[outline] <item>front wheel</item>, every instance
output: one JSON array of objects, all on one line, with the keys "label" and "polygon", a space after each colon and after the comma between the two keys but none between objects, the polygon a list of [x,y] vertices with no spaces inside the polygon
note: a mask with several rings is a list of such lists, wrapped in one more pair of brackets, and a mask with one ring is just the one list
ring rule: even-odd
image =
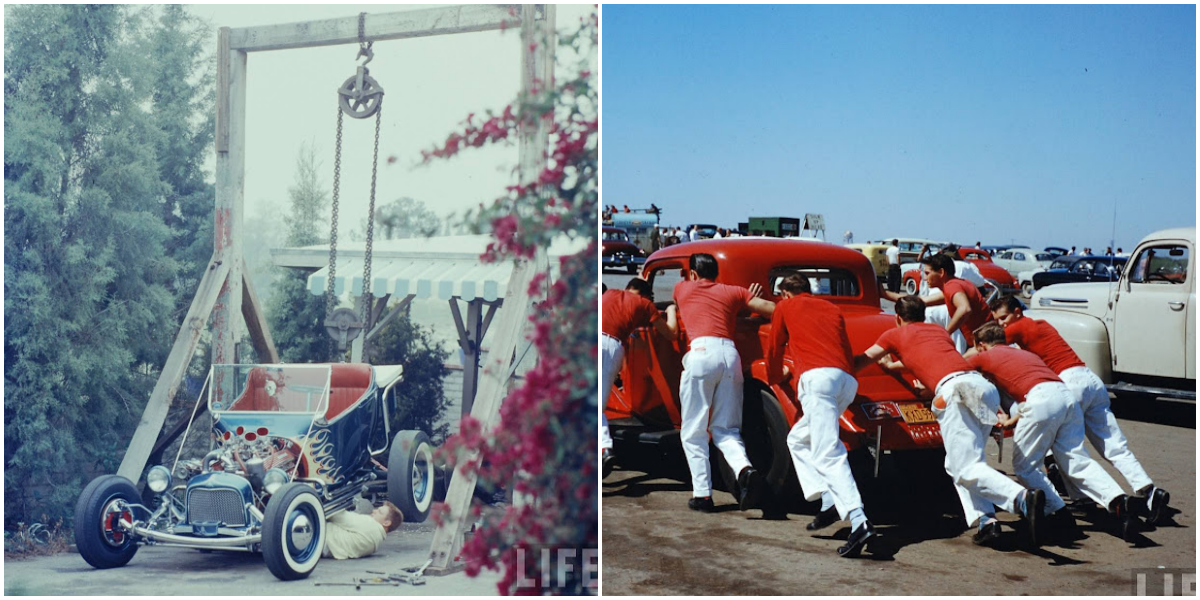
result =
[{"label": "front wheel", "polygon": [[126,565],[138,550],[138,546],[134,541],[132,535],[120,528],[119,521],[133,522],[131,510],[127,507],[121,507],[122,503],[140,504],[140,497],[132,482],[118,475],[104,475],[95,479],[85,487],[77,503],[75,512],[74,535],[79,553],[87,563],[98,569],[114,568]]},{"label": "front wheel", "polygon": [[914,295],[918,293],[919,286],[915,278],[906,278],[904,282],[904,289],[906,294],[910,295]]},{"label": "front wheel", "polygon": [[1026,299],[1031,298],[1034,291],[1034,289],[1032,281],[1025,281],[1021,283],[1021,288],[1022,296]]},{"label": "front wheel", "polygon": [[389,454],[387,483],[389,500],[403,513],[406,522],[417,523],[425,521],[429,514],[433,502],[435,482],[435,468],[433,458],[433,448],[425,432],[409,430],[398,432],[393,441]]},{"label": "front wheel", "polygon": [[285,485],[272,496],[266,508],[262,532],[262,549],[264,560],[272,574],[282,580],[296,580],[308,577],[320,561],[326,538],[325,516],[323,507],[312,487],[298,482]]}]

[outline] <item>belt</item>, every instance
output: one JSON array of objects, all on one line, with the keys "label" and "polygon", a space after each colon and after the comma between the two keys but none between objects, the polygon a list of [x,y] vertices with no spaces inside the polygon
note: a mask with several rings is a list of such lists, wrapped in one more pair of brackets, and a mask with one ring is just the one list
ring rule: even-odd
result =
[{"label": "belt", "polygon": [[935,395],[940,395],[940,390],[952,379],[977,372],[973,370],[967,371],[959,371],[950,374],[941,379],[935,387]]},{"label": "belt", "polygon": [[706,344],[713,343],[711,344],[734,346],[734,341],[730,339],[716,336],[705,336],[695,339],[689,340],[689,349],[694,344],[699,343]]}]

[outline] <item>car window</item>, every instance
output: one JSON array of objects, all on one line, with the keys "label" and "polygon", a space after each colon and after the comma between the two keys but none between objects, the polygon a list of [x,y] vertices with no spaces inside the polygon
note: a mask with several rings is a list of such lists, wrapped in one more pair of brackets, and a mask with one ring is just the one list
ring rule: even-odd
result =
[{"label": "car window", "polygon": [[1186,282],[1188,263],[1190,251],[1188,246],[1176,244],[1150,247],[1140,252],[1132,263],[1133,267],[1130,273],[1130,282],[1135,283],[1162,284],[1181,284]]},{"label": "car window", "polygon": [[671,262],[659,262],[645,270],[644,276],[651,285],[656,304],[671,301],[674,288],[676,284],[683,280],[683,268],[686,258],[677,263]]},{"label": "car window", "polygon": [[1006,260],[1013,259],[1014,253],[1006,251],[1007,252],[1002,252],[999,256],[1000,259]]},{"label": "car window", "polygon": [[1048,253],[1040,253],[1036,254],[1036,261],[1044,261],[1053,259],[1053,255]]},{"label": "car window", "polygon": [[843,269],[800,266],[786,266],[773,268],[769,273],[768,279],[770,292],[776,296],[781,296],[778,286],[780,281],[785,277],[793,273],[798,273],[808,278],[813,295],[824,296],[856,297],[860,295],[859,280],[850,272]]},{"label": "car window", "polygon": [[1060,260],[1056,260],[1050,265],[1050,269],[1065,269],[1071,266],[1071,261]]},{"label": "car window", "polygon": [[1094,269],[1094,265],[1093,261],[1087,260],[1080,260],[1073,265],[1070,272],[1080,274],[1091,274]]},{"label": "car window", "polygon": [[1025,258],[1025,254],[1023,253],[1017,252],[1019,253],[1012,253],[1012,255],[1015,260],[1022,261],[1026,260]]},{"label": "car window", "polygon": [[603,234],[603,241],[628,241],[628,237],[625,232],[621,232],[605,231]]}]

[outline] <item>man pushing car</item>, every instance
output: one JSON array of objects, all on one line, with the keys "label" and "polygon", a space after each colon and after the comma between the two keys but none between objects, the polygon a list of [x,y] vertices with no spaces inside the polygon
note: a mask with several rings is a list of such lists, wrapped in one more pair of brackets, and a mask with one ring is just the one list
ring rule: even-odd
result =
[{"label": "man pushing car", "polygon": [[781,348],[786,345],[796,366],[797,392],[804,413],[788,434],[787,442],[805,499],[811,501],[822,498],[821,511],[806,528],[811,531],[823,528],[841,519],[850,519],[851,531],[847,543],[838,549],[838,554],[845,557],[856,557],[874,534],[874,529],[863,512],[863,504],[839,436],[839,418],[855,398],[858,384],[853,375],[853,356],[842,313],[836,305],[812,295],[808,278],[793,272],[777,284],[785,299],[776,305],[772,321],[772,336],[768,351],[769,381],[781,381],[785,375]]},{"label": "man pushing car", "polygon": [[[995,516],[995,507],[1000,507],[1025,517],[1029,542],[1036,547],[1046,495],[1039,489],[1025,489],[986,464],[985,446],[1000,406],[999,392],[958,353],[945,328],[924,322],[925,304],[920,297],[906,296],[898,300],[895,307],[897,328],[884,332],[873,346],[854,358],[855,372],[879,360],[890,371],[910,370],[924,388],[934,391],[932,409],[937,418],[946,452],[945,469],[953,481],[963,507],[967,525],[979,523],[973,542],[985,545],[998,537],[1000,528]],[[900,361],[890,361],[885,358],[889,353],[899,356]]]},{"label": "man pushing car", "polygon": [[688,504],[689,508],[705,512],[713,511],[709,454],[709,435],[737,477],[738,506],[744,510],[754,505],[761,487],[761,476],[750,463],[739,431],[742,417],[744,375],[740,356],[733,340],[736,316],[745,308],[769,318],[774,310],[774,302],[760,298],[761,286],[755,283],[749,288],[717,283],[718,264],[712,255],[699,253],[690,256],[688,279],[675,285],[674,298],[690,338],[689,351],[683,357],[683,371],[680,382],[681,424],[681,440],[692,478],[693,495]]}]

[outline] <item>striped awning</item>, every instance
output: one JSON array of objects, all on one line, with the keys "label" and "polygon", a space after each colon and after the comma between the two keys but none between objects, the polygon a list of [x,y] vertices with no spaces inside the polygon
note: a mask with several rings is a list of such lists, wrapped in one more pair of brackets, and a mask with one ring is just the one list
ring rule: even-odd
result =
[{"label": "striped awning", "polygon": [[[512,262],[482,263],[479,258],[491,240],[490,236],[476,235],[381,241],[374,243],[372,253],[371,294],[378,298],[389,294],[400,297],[412,294],[419,299],[435,298],[441,300],[457,297],[469,301],[477,298],[492,301],[503,298],[512,270]],[[324,295],[328,282],[328,246],[310,246],[275,251],[275,263],[280,266],[307,267],[324,266],[308,277],[308,290],[315,295]],[[363,287],[364,263],[364,243],[339,245],[334,281],[334,293],[340,296],[348,292],[355,297],[361,295]],[[548,251],[548,265],[552,279],[558,276],[559,257],[579,252],[588,245],[582,240],[564,240],[551,245]]]}]

